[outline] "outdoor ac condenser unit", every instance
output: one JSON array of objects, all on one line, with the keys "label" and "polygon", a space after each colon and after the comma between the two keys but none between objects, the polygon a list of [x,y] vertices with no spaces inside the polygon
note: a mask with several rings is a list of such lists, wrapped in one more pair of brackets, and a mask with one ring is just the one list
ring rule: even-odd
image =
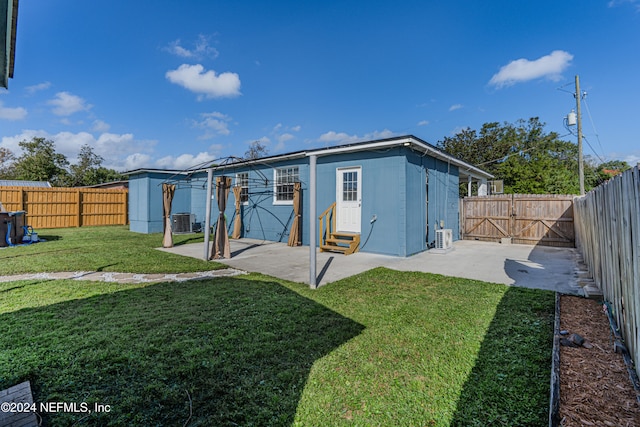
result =
[{"label": "outdoor ac condenser unit", "polygon": [[452,248],[453,244],[453,240],[452,229],[441,229],[436,231],[436,236],[435,249],[446,250]]},{"label": "outdoor ac condenser unit", "polygon": [[192,214],[188,213],[177,213],[173,214],[173,218],[172,229],[174,233],[192,233],[192,219],[191,221]]}]

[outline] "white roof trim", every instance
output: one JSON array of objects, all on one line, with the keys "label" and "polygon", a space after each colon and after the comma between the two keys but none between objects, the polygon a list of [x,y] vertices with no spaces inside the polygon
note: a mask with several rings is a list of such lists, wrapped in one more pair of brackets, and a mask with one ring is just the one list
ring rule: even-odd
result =
[{"label": "white roof trim", "polygon": [[409,146],[423,152],[428,152],[434,157],[458,166],[465,174],[477,179],[489,179],[494,177],[493,175],[459,159],[456,158],[438,149],[432,147],[412,137],[405,137],[403,138],[393,139],[349,146],[337,147],[315,150],[306,152],[306,156],[322,156],[370,150],[381,149],[398,146]]}]

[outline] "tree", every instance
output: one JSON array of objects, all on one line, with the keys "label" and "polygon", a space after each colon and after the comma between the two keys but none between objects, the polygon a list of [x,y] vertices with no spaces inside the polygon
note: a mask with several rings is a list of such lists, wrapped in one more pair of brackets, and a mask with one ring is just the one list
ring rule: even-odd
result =
[{"label": "tree", "polygon": [[12,151],[4,147],[0,147],[0,179],[14,179],[14,171],[13,162],[15,161],[15,157]]},{"label": "tree", "polygon": [[548,133],[544,131],[545,124],[536,117],[527,120],[518,120],[515,124],[505,123],[501,125],[495,122],[484,124],[478,135],[474,130],[466,129],[451,137],[447,137],[437,146],[465,161],[478,166],[504,181],[504,189],[505,193],[558,194],[579,194],[578,172],[578,153],[576,144],[561,140],[555,132]]},{"label": "tree", "polygon": [[253,160],[264,157],[268,155],[268,148],[259,141],[255,141],[251,143],[251,144],[248,150],[245,152],[244,157],[245,160]]},{"label": "tree", "polygon": [[70,166],[70,173],[67,185],[72,186],[88,186],[122,179],[122,175],[114,170],[103,167],[104,158],[94,152],[90,145],[86,144],[81,147],[78,157],[77,163]]},{"label": "tree", "polygon": [[30,141],[24,140],[18,143],[24,152],[15,162],[13,166],[15,173],[13,178],[21,180],[48,181],[53,185],[56,186],[64,185],[68,178],[68,174],[66,168],[69,163],[65,156],[55,151],[54,142],[41,137],[35,137]]}]

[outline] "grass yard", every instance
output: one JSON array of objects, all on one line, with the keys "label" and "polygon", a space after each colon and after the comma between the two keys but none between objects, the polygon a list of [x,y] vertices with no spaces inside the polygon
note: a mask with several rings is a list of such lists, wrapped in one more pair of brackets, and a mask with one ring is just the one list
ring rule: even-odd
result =
[{"label": "grass yard", "polygon": [[[25,281],[0,284],[0,389],[30,379],[36,401],[88,402],[111,405],[110,413],[75,414],[67,413],[44,414],[52,426],[82,425],[297,426],[482,426],[486,425],[537,426],[547,423],[554,298],[553,293],[420,273],[398,272],[380,268],[316,289],[257,274],[180,283],[120,284],[64,280]],[[65,230],[62,238],[45,244],[0,251],[0,256],[9,259],[31,258],[33,271],[50,271],[76,265],[72,270],[88,270],[97,265],[89,256],[78,261],[49,247],[58,242],[72,242],[62,252],[77,246],[98,248],[104,265],[124,265],[136,273],[152,267],[141,255],[126,261],[114,253],[135,239],[140,254],[148,254],[162,237],[121,234],[121,238],[82,246],[73,231],[96,243],[92,229]],[[165,267],[210,268],[210,263],[182,264],[169,254],[157,251],[155,262]],[[2,260],[2,271],[15,269]],[[102,235],[112,227],[95,230]]]},{"label": "grass yard", "polygon": [[[52,229],[37,230],[39,237],[47,241],[27,246],[0,249],[0,275],[64,271],[90,271],[148,273],[173,273],[210,270],[225,267],[221,264],[159,252],[155,248],[162,247],[162,234],[141,234],[128,231],[128,226],[107,226],[103,227]],[[203,241],[203,234],[174,235],[174,245]]]}]

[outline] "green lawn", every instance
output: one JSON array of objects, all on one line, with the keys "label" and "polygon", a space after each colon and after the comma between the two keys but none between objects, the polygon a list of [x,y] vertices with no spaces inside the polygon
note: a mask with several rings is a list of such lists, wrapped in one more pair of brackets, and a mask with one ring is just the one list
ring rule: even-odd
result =
[{"label": "green lawn", "polygon": [[[163,253],[154,249],[162,246],[162,234],[143,234],[128,232],[128,226],[112,226],[108,227],[98,227],[37,230],[39,237],[47,241],[27,246],[9,248],[0,250],[0,275],[63,271],[90,271],[148,273],[172,273],[209,270],[225,267],[220,264],[181,256]],[[174,245],[203,241],[202,234],[174,235]]]},{"label": "green lawn", "polygon": [[[547,422],[554,294],[429,274],[398,272],[380,268],[311,291],[306,286],[259,275],[175,283],[129,285],[80,281],[26,281],[0,284],[0,389],[30,379],[36,400],[110,404],[111,412],[101,414],[44,414],[50,425],[123,425],[258,426],[281,425],[316,426],[450,426],[486,425],[539,426]],[[103,253],[102,264],[127,266],[129,271],[147,271],[152,265],[141,256],[126,260],[108,255],[132,244],[164,267],[210,268],[208,263],[190,264],[150,248],[159,245],[160,236],[145,236],[119,231],[118,239],[84,245]],[[97,264],[88,256],[79,261],[50,249],[56,242],[76,242],[76,233],[94,242],[94,229],[66,230],[61,239],[40,245],[0,250],[0,258],[31,258],[33,271],[49,271],[57,264],[61,269],[88,270]],[[96,228],[95,232],[103,236],[113,228]],[[15,271],[3,261],[1,269]]]}]

